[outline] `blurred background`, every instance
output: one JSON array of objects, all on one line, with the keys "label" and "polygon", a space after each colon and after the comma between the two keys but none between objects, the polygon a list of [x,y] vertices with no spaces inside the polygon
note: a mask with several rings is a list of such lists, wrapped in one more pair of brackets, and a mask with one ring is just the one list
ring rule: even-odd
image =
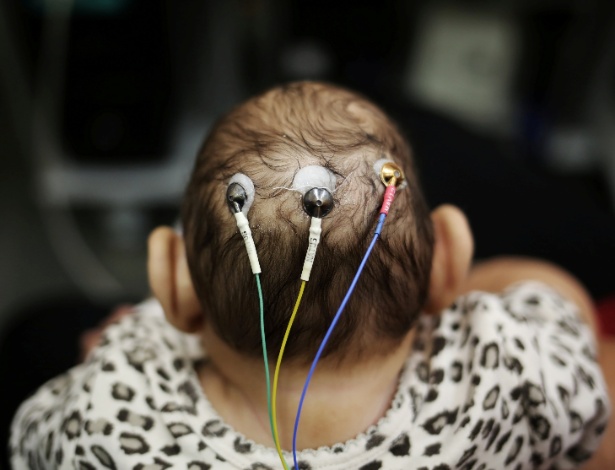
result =
[{"label": "blurred background", "polygon": [[[434,0],[430,1],[220,0],[4,0],[0,2],[0,370],[4,408],[1,426],[9,419],[16,396],[8,396],[5,377],[14,378],[27,390],[76,361],[78,333],[96,323],[118,302],[135,302],[148,294],[145,270],[145,243],[148,232],[159,223],[173,224],[195,153],[214,120],[236,103],[275,84],[296,79],[324,79],[359,90],[392,114],[411,141],[429,204],[456,203],[467,213],[475,233],[477,259],[505,253],[536,256],[561,264],[582,280],[599,303],[607,329],[615,307],[615,215],[615,3],[607,0]],[[50,336],[66,348],[47,347]]]}]

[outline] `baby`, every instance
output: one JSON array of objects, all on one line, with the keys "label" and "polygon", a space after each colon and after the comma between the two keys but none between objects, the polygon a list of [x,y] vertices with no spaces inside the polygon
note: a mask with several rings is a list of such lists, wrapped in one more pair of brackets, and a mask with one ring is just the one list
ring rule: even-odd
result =
[{"label": "baby", "polygon": [[308,245],[309,215],[304,211],[301,192],[292,189],[296,173],[309,166],[323,167],[334,179],[332,211],[322,219],[322,238],[284,354],[276,403],[281,448],[290,451],[296,412],[308,369],[372,239],[385,188],[374,166],[384,159],[399,165],[406,178],[396,195],[380,237],[316,369],[305,400],[297,438],[299,469],[403,469],[572,468],[591,457],[607,424],[610,406],[595,351],[590,302],[581,286],[563,271],[541,262],[511,259],[494,260],[469,271],[474,243],[464,215],[453,206],[441,206],[430,214],[413,168],[410,148],[386,114],[360,95],[329,85],[303,82],[275,88],[235,108],[218,122],[200,150],[182,205],[183,236],[161,227],[150,236],[148,271],[155,300],[146,301],[133,313],[107,329],[103,339],[83,363],[48,383],[22,405],[14,420],[10,445],[14,468],[205,469],[282,469],[271,435],[259,318],[259,297],[244,243],[226,199],[230,180],[240,172],[253,182],[256,194],[247,214],[260,261],[268,356],[274,363],[299,290],[301,270]]}]

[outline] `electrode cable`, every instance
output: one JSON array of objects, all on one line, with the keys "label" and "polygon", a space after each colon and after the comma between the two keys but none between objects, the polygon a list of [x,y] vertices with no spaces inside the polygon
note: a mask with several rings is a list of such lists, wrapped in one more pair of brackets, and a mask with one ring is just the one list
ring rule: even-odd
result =
[{"label": "electrode cable", "polygon": [[277,425],[277,390],[279,374],[283,356],[289,335],[298,310],[299,308],[307,281],[303,280],[301,285],[299,293],[285,333],[278,356],[276,366],[274,373],[272,399],[272,426],[275,445],[281,462],[285,470],[290,470],[283,455],[279,439],[279,435]]},{"label": "electrode cable", "polygon": [[295,469],[299,469],[297,455],[297,442],[298,428],[304,401],[306,396],[307,390],[317,365],[331,335],[340,318],[342,313],[346,306],[370,255],[381,232],[386,216],[386,212],[379,215],[379,219],[374,236],[359,267],[351,284],[333,320],[322,341],[315,357],[313,361],[303,388],[299,403],[294,426],[292,445],[293,458]]}]

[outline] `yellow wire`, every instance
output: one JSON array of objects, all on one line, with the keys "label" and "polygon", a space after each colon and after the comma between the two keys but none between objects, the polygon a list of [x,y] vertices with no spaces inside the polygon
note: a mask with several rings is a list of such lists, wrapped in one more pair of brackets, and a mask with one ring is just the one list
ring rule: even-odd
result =
[{"label": "yellow wire", "polygon": [[277,407],[276,402],[278,381],[281,363],[288,337],[301,301],[306,284],[306,281],[302,281],[299,293],[291,316],[284,336],[278,356],[274,374],[272,396],[272,415],[273,435],[276,448],[282,464],[285,470],[290,470],[284,458],[280,444],[277,426]]}]

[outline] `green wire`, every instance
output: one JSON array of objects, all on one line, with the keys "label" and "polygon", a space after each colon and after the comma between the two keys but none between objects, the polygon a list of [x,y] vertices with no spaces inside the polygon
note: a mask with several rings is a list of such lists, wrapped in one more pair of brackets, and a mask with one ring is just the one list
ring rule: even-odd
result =
[{"label": "green wire", "polygon": [[260,322],[261,336],[265,373],[268,412],[272,437],[275,441],[272,410],[271,391],[269,368],[264,322],[264,310],[263,297],[259,274],[255,274],[259,298]]}]

